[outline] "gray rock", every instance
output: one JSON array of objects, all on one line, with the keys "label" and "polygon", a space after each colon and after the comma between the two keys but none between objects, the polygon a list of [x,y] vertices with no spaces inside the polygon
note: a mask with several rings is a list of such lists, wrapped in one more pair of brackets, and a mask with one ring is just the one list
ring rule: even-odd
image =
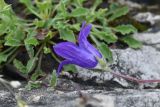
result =
[{"label": "gray rock", "polygon": [[142,42],[146,45],[148,45],[152,46],[156,48],[160,48],[160,31],[158,32],[150,32],[140,33],[134,34],[134,37],[141,41]]},{"label": "gray rock", "polygon": [[[113,51],[114,55],[114,71],[125,74],[125,75],[129,75],[133,77],[138,78],[142,80],[152,80],[159,79],[160,77],[160,65],[159,67],[160,61],[160,52],[154,48],[150,46],[143,46],[142,48],[138,50],[130,49],[130,48],[123,50],[115,50]],[[120,79],[116,78],[116,80],[120,82],[122,84],[127,86],[130,84],[126,81],[125,83],[122,78]],[[143,84],[147,87],[156,87],[157,83],[152,83],[150,84]]]},{"label": "gray rock", "polygon": [[[110,65],[114,72],[118,74],[121,74],[143,80],[150,80],[159,79],[160,77],[160,52],[158,51],[154,48],[150,46],[144,46],[140,49],[136,50],[130,48],[126,49],[116,49],[112,50],[113,52],[113,56],[114,60],[112,64]],[[89,80],[98,84],[107,84],[107,82],[114,81],[121,85],[123,87],[130,87],[134,88],[136,84],[132,82],[120,77],[120,78],[116,76],[116,77],[112,74],[108,72],[100,72],[96,70],[89,70],[81,68],[78,67],[78,73],[76,77],[70,77],[73,78],[79,78],[83,80],[84,81],[89,81]],[[159,84],[155,83],[148,83],[144,84],[140,84],[136,85],[138,88],[151,87],[155,87]]]},{"label": "gray rock", "polygon": [[[40,88],[42,89],[38,89],[30,91],[23,90],[18,92],[22,97],[24,101],[28,104],[29,107],[159,107],[160,105],[160,90],[153,89],[149,90],[121,90],[119,89],[111,91],[99,90],[81,90],[81,92],[75,91],[65,93],[63,92],[54,91],[53,89],[47,88]],[[15,107],[16,105],[16,103],[10,95],[8,91],[6,90],[1,90],[0,93],[0,100],[1,104],[0,107]]]},{"label": "gray rock", "polygon": [[141,9],[143,6],[137,3],[133,2],[129,0],[118,0],[116,1],[123,5],[127,5],[130,9],[130,10],[137,9]]},{"label": "gray rock", "polygon": [[156,25],[154,24],[160,23],[160,15],[156,15],[152,13],[148,12],[143,12],[145,13],[139,13],[133,17],[138,21],[141,22],[150,22],[152,26],[153,25]]},{"label": "gray rock", "polygon": [[139,40],[147,44],[159,44],[160,42],[160,32],[153,33],[147,32],[145,33],[138,33],[133,35]]},{"label": "gray rock", "polygon": [[1,103],[0,107],[15,107],[16,103],[15,100],[11,94],[11,93],[6,90],[2,90],[2,89],[1,87],[0,94],[0,105]]}]

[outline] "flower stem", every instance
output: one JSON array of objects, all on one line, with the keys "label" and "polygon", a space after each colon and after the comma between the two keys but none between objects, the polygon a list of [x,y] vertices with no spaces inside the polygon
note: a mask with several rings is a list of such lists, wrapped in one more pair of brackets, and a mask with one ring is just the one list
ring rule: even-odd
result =
[{"label": "flower stem", "polygon": [[20,51],[16,49],[19,49],[17,48],[13,49],[10,53],[9,56],[12,55],[10,58],[11,59],[7,59],[9,60],[5,63],[7,64],[11,63],[14,59],[18,53]]},{"label": "flower stem", "polygon": [[156,83],[154,82],[160,83],[160,80],[157,79],[153,80],[146,80],[138,79],[130,76],[122,75],[124,74],[120,74],[113,72],[109,72],[112,74],[117,77],[120,77],[133,82],[142,83]]},{"label": "flower stem", "polygon": [[112,70],[108,67],[106,71],[109,71],[113,76],[123,78],[130,81],[138,83],[160,83],[160,79],[146,80],[139,79],[129,76],[117,73],[113,72],[113,70]]},{"label": "flower stem", "polygon": [[93,41],[94,41],[97,46],[101,45],[100,44],[98,40],[91,34],[90,36]]},{"label": "flower stem", "polygon": [[59,64],[61,62],[55,55],[52,51],[51,53],[51,55]]},{"label": "flower stem", "polygon": [[1,54],[5,54],[9,52],[13,49],[13,47],[9,47],[9,48],[2,52],[1,53]]}]

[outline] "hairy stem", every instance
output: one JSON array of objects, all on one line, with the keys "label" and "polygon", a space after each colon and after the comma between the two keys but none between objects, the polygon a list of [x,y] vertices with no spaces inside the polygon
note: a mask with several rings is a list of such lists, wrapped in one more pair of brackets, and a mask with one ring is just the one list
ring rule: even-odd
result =
[{"label": "hairy stem", "polygon": [[99,46],[100,45],[99,41],[95,38],[96,37],[91,34],[90,36],[93,41],[94,41],[97,46]]},{"label": "hairy stem", "polygon": [[51,53],[51,55],[59,64],[61,62],[55,55],[52,51]]},{"label": "hairy stem", "polygon": [[9,47],[9,48],[5,50],[2,52],[1,53],[1,54],[5,54],[11,51],[14,47]]},{"label": "hairy stem", "polygon": [[116,73],[108,67],[106,71],[109,71],[113,76],[123,78],[130,81],[138,83],[160,83],[160,79],[156,79],[148,80],[137,79],[137,78],[125,75],[117,73]]},{"label": "hairy stem", "polygon": [[41,52],[40,55],[37,68],[40,69],[41,68],[41,64],[43,55],[43,52]]},{"label": "hairy stem", "polygon": [[138,79],[130,76],[122,75],[124,74],[120,74],[113,72],[109,72],[112,74],[117,77],[120,77],[133,82],[140,83],[156,83],[154,82],[160,83],[160,79],[146,80]]},{"label": "hairy stem", "polygon": [[9,56],[12,55],[9,60],[8,60],[6,64],[8,64],[12,62],[13,60],[17,55],[19,51],[20,50],[16,50],[19,48],[15,48],[12,52],[11,51]]}]

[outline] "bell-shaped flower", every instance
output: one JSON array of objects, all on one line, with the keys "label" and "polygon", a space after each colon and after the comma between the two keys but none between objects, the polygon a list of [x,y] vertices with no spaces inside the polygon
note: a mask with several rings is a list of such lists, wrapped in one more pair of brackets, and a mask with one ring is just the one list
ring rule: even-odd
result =
[{"label": "bell-shaped flower", "polygon": [[62,42],[53,46],[55,53],[64,58],[65,58],[65,60],[61,62],[59,66],[57,71],[57,75],[59,75],[64,65],[70,64],[74,64],[84,68],[94,68],[98,63],[97,57],[98,58],[102,58],[102,56],[100,52],[93,46],[88,42],[87,38],[89,34],[92,27],[92,25],[90,24],[86,25],[86,24],[84,21],[83,23],[79,34],[78,41],[79,44],[77,46],[75,43],[69,42]]}]

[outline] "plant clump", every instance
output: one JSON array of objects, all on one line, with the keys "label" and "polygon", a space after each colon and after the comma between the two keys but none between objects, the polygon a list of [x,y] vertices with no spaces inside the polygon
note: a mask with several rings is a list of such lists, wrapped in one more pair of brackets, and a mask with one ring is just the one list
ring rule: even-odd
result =
[{"label": "plant clump", "polygon": [[[80,30],[81,22],[85,21],[88,23],[92,23],[92,29],[90,34],[89,41],[99,49],[102,54],[108,61],[112,61],[112,53],[109,47],[115,45],[116,43],[120,43],[125,46],[128,46],[135,49],[140,48],[142,44],[131,36],[138,30],[131,24],[112,25],[113,22],[128,14],[129,10],[128,6],[122,6],[117,3],[113,3],[102,8],[101,5],[105,2],[101,0],[94,0],[90,7],[86,5],[91,2],[86,0],[38,0],[19,0],[18,3],[22,5],[22,10],[17,13],[16,9],[12,9],[11,5],[6,4],[4,0],[1,0],[0,3],[0,68],[7,64],[12,64],[19,72],[21,74],[25,76],[29,82],[28,83],[29,89],[39,87],[43,82],[42,80],[46,77],[47,74],[45,70],[41,69],[44,56],[48,55],[52,56],[52,60],[53,60],[59,63],[60,59],[52,50],[53,46],[60,42],[65,41],[76,43],[78,36],[76,36]],[[28,54],[27,61],[23,61],[17,58],[18,54],[23,52]],[[56,75],[54,69],[49,83],[52,87],[56,82]],[[67,71],[75,71],[75,67],[72,65],[68,65],[63,68]],[[54,68],[56,69],[56,65]]]}]

